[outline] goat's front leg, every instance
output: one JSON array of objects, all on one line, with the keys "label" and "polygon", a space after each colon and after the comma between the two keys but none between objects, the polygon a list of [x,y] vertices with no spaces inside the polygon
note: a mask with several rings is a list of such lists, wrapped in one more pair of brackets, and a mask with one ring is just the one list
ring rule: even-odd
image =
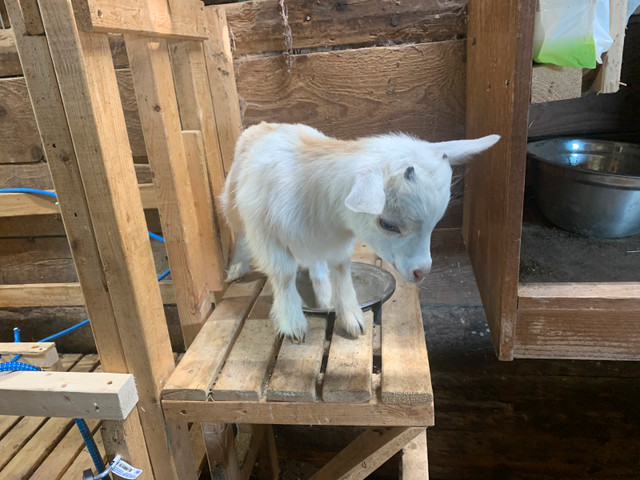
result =
[{"label": "goat's front leg", "polygon": [[337,322],[351,336],[356,337],[364,333],[364,315],[357,300],[356,293],[353,284],[351,274],[351,261],[345,261],[332,266],[331,271],[333,294],[333,302],[335,307]]}]

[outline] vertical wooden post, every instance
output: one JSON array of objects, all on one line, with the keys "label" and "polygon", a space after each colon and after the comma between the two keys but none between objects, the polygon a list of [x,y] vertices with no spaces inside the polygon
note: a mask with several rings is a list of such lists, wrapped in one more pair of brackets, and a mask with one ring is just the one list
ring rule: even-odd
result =
[{"label": "vertical wooden post", "polygon": [[603,62],[596,78],[594,87],[600,93],[614,93],[618,91],[620,87],[620,79],[622,64],[624,45],[625,32],[627,20],[628,0],[609,0],[610,9],[609,32],[613,40],[613,44],[610,48],[603,56]]},{"label": "vertical wooden post", "polygon": [[[168,446],[167,434],[172,445],[182,445],[186,451],[190,448],[188,432],[165,425],[160,399],[160,390],[175,367],[150,247],[115,75],[107,35],[82,32],[78,30],[70,0],[41,0],[39,4],[45,31],[74,147],[97,246],[106,282],[103,288],[108,290],[128,370],[135,375],[140,398],[138,410],[155,478],[192,479],[196,476],[192,458],[187,455],[175,460]],[[92,323],[100,323],[102,319],[93,317]]]},{"label": "vertical wooden post", "polygon": [[[92,321],[91,326],[103,370],[108,372],[125,373],[128,369],[102,266],[83,185],[56,78],[37,4],[31,3],[32,8],[25,10],[19,0],[8,0],[6,4],[9,12],[17,47],[37,122],[40,135],[59,202],[61,213],[83,291],[88,313]],[[143,478],[152,479],[152,471],[138,414],[135,410],[124,422],[105,422],[109,427],[109,434],[102,433],[105,438],[120,438],[118,445],[105,441],[108,456],[119,453],[130,463],[143,470]],[[31,35],[27,30],[27,23],[37,34]]]}]

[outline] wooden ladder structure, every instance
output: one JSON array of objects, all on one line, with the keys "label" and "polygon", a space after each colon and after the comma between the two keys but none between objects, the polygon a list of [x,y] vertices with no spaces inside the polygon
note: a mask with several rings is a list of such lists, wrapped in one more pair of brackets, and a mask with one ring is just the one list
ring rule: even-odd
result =
[{"label": "wooden ladder structure", "polygon": [[[356,340],[346,339],[322,318],[312,318],[308,341],[298,345],[276,338],[268,321],[270,293],[259,275],[225,288],[223,278],[231,237],[215,207],[215,197],[221,192],[241,126],[229,37],[223,9],[203,6],[198,0],[6,0],[22,66],[88,311],[103,371],[134,374],[139,398],[137,408],[122,421],[105,420],[102,431],[108,457],[121,454],[125,460],[144,471],[143,478],[196,479],[197,471],[188,430],[189,423],[201,424],[211,465],[220,464],[229,478],[247,478],[259,454],[265,477],[276,478],[278,470],[271,424],[361,425],[371,427],[319,472],[315,478],[363,478],[404,447],[403,478],[427,478],[426,427],[433,425],[433,401],[427,353],[416,288],[399,280],[395,296],[384,306],[382,326],[374,326],[370,315],[368,334]],[[124,111],[130,107],[138,110],[154,184],[187,354],[175,367],[136,178]],[[137,105],[122,105],[109,44],[115,34],[124,36],[130,68],[118,74],[131,76]],[[238,463],[230,424],[247,424],[253,439],[243,465]],[[380,260],[362,246],[355,259],[380,264]],[[213,310],[212,292],[220,299]]]}]

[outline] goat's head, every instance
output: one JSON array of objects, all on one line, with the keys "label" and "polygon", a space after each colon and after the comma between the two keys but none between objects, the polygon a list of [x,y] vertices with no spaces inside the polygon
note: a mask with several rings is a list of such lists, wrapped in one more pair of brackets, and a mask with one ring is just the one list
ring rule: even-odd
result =
[{"label": "goat's head", "polygon": [[368,244],[384,260],[392,265],[407,281],[420,282],[431,269],[430,241],[433,229],[444,214],[449,201],[452,172],[451,166],[465,163],[471,156],[493,146],[499,139],[498,134],[477,139],[437,143],[429,143],[409,137],[392,135],[377,138],[383,147],[388,139],[388,159],[381,168],[366,169],[357,173],[353,187],[345,202],[349,212],[350,224],[356,236]]}]

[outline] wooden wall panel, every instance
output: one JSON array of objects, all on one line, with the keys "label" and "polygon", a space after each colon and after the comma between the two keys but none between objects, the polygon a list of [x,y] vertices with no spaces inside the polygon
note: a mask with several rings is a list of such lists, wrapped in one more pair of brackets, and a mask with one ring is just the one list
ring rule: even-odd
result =
[{"label": "wooden wall panel", "polygon": [[464,40],[438,43],[368,48],[297,55],[292,56],[291,74],[287,72],[282,56],[252,57],[236,61],[238,91],[244,111],[244,125],[256,124],[263,120],[278,122],[307,123],[337,138],[350,138],[397,130],[407,132],[434,141],[464,136],[465,83]]}]

